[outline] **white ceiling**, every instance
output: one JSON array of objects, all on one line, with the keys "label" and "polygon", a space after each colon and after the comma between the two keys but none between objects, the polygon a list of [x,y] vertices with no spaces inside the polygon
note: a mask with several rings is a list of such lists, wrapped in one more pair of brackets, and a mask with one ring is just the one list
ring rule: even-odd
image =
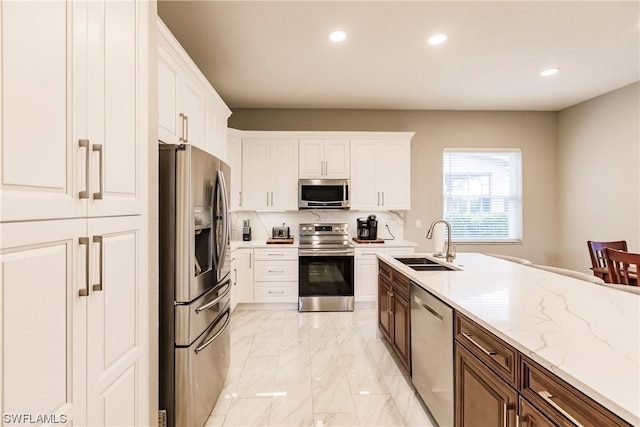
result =
[{"label": "white ceiling", "polygon": [[[556,111],[640,80],[640,1],[407,1],[160,1],[158,7],[160,16],[228,105],[232,108],[305,108],[484,110],[523,110]],[[334,28],[347,32],[347,39],[341,44],[330,43],[328,35]],[[449,39],[440,46],[430,46],[426,39],[434,33],[446,33]],[[560,67],[560,73],[550,77],[540,77],[539,72],[550,67]]]}]

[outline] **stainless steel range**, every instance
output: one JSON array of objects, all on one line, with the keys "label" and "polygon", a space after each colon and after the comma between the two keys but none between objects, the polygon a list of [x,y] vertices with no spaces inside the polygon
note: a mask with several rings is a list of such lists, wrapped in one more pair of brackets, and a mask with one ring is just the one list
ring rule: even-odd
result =
[{"label": "stainless steel range", "polygon": [[299,311],[354,311],[354,250],[348,238],[348,225],[344,223],[330,223],[300,224],[299,233]]}]

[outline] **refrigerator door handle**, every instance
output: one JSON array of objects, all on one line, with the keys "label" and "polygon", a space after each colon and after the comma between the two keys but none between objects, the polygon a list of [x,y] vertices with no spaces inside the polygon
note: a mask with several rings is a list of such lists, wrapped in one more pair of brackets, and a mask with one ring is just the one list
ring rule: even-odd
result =
[{"label": "refrigerator door handle", "polygon": [[193,351],[197,354],[203,350],[211,344],[225,331],[228,326],[230,322],[230,313],[227,309],[226,315],[226,319],[224,324],[220,330],[212,337],[205,342]]},{"label": "refrigerator door handle", "polygon": [[[218,272],[220,272],[226,255],[227,248],[227,244],[229,236],[228,209],[226,185],[222,171],[218,170],[217,172],[216,187],[216,192],[220,194],[221,207],[223,212],[222,217],[222,232],[221,241],[216,242],[216,251],[217,258],[216,263]],[[217,201],[217,197],[215,197],[216,203]]]},{"label": "refrigerator door handle", "polygon": [[226,298],[230,291],[230,286],[228,281],[224,293],[208,303],[195,309],[196,314],[198,314],[203,311],[207,310],[217,304],[225,298]]}]

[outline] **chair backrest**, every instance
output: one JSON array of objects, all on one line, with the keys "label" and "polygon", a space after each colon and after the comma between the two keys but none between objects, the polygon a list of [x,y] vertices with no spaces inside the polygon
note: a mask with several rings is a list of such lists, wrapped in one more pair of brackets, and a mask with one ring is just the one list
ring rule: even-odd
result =
[{"label": "chair backrest", "polygon": [[610,248],[606,248],[609,275],[612,283],[638,286],[638,273],[640,270],[640,254],[623,251]]},{"label": "chair backrest", "polygon": [[627,242],[624,240],[620,241],[601,242],[593,241],[587,241],[593,271],[595,276],[600,277],[605,280],[605,282],[611,283],[611,279],[609,277],[608,270],[607,257],[605,249],[610,248],[623,251],[627,251]]}]

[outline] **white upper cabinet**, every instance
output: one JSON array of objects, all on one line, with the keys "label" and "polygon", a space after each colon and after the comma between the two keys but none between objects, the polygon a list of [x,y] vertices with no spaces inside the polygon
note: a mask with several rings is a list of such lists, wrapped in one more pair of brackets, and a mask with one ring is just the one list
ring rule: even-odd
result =
[{"label": "white upper cabinet", "polygon": [[146,93],[147,57],[142,60],[136,52],[146,51],[146,38],[138,37],[135,2],[79,2],[3,2],[2,21],[3,32],[2,49],[2,140],[1,144],[2,208],[1,217],[3,221],[129,214],[139,214],[147,209],[140,192],[146,176],[146,152],[141,151],[142,144],[146,144],[145,133],[137,123],[147,115],[147,104],[139,101],[139,95]]},{"label": "white upper cabinet", "polygon": [[349,139],[300,139],[299,146],[299,179],[349,179],[349,174],[350,159]]},{"label": "white upper cabinet", "polygon": [[230,201],[230,211],[240,211],[242,207],[242,146],[241,132],[237,131],[234,129],[229,129],[227,139],[228,137],[228,143],[227,162],[231,168],[231,173],[230,182],[227,183]]},{"label": "white upper cabinet", "polygon": [[298,139],[243,139],[242,148],[242,210],[298,210]]},{"label": "white upper cabinet", "polygon": [[406,138],[372,139],[351,139],[351,209],[358,210],[410,210],[410,135]]},{"label": "white upper cabinet", "polygon": [[177,144],[188,143],[198,147],[222,159],[227,161],[227,121],[231,112],[205,77],[162,21],[158,17],[158,107],[159,139],[166,143]]}]

